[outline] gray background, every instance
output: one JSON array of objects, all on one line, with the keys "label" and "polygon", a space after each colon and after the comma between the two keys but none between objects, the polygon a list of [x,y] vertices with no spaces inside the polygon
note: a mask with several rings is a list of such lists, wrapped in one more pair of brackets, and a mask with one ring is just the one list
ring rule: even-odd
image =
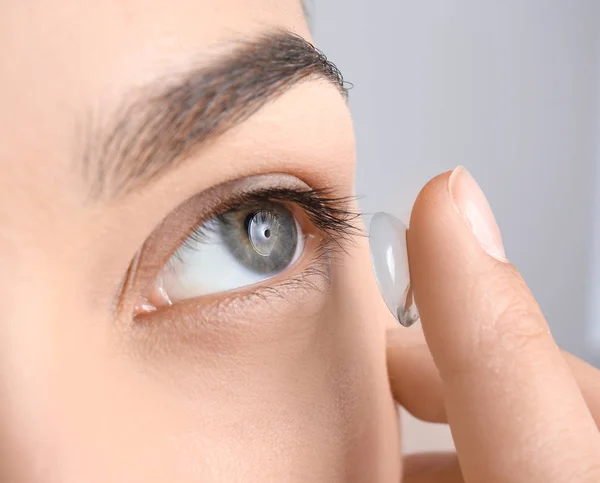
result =
[{"label": "gray background", "polygon": [[422,185],[431,177],[462,163],[472,172],[488,196],[502,230],[509,258],[521,271],[544,310],[560,346],[600,365],[600,254],[594,258],[593,245],[600,246],[600,195],[595,201],[595,192],[600,190],[599,148],[600,0],[415,1],[387,0],[314,0],[309,6],[317,44],[341,69],[347,79],[356,85],[350,94],[358,145],[357,193],[362,196],[363,211],[389,210],[407,220],[413,200]]}]

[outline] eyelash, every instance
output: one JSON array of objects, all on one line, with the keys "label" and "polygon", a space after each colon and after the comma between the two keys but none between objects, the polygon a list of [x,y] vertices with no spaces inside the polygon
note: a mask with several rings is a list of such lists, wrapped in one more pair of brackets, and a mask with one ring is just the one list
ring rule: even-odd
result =
[{"label": "eyelash", "polygon": [[[346,246],[356,236],[365,236],[365,232],[354,223],[362,214],[348,208],[355,197],[334,197],[330,189],[307,189],[267,188],[237,196],[220,206],[219,214],[212,216],[218,219],[222,214],[232,210],[244,210],[262,202],[283,202],[293,204],[301,208],[315,227],[321,232],[324,238],[316,247],[313,258],[315,262],[308,265],[300,272],[273,285],[263,285],[241,295],[232,293],[224,298],[213,302],[214,307],[222,308],[241,298],[248,300],[257,298],[267,303],[275,298],[285,299],[288,289],[308,291],[319,290],[315,278],[329,279],[331,265],[339,251],[346,253]],[[207,232],[201,223],[186,240],[189,244],[193,240],[202,241]]]},{"label": "eyelash", "polygon": [[[313,189],[265,188],[258,191],[243,193],[221,205],[218,213],[213,217],[217,219],[222,219],[223,214],[230,211],[247,209],[264,202],[283,202],[292,204],[301,208],[315,227],[323,233],[327,242],[331,242],[339,249],[345,252],[345,244],[354,236],[364,235],[354,222],[362,214],[349,210],[348,206],[354,198],[350,197],[334,197],[329,189]],[[182,247],[193,248],[193,242],[202,242],[206,237],[206,232],[212,228],[201,222],[186,238],[182,243]]]}]

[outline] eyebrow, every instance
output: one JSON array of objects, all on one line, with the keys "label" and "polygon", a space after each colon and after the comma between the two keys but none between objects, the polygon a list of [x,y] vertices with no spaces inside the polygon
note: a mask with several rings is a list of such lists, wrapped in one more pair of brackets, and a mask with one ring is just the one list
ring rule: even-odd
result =
[{"label": "eyebrow", "polygon": [[263,106],[299,83],[309,79],[324,79],[336,86],[343,97],[347,99],[347,90],[339,69],[319,50],[300,36],[284,30],[261,35],[251,40],[236,41],[231,52],[209,65],[191,69],[176,76],[176,81],[158,80],[127,96],[128,101],[119,107],[109,121],[100,126],[93,123],[93,116],[89,116],[86,124],[83,152],[83,172],[93,199],[117,197],[137,189],[177,165],[206,142],[217,137],[255,113]]}]

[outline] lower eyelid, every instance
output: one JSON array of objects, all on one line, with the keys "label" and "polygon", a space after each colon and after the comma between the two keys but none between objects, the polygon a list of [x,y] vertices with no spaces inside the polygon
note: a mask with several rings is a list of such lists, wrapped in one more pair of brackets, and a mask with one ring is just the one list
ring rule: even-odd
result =
[{"label": "lower eyelid", "polygon": [[276,346],[285,347],[292,341],[304,344],[318,337],[318,328],[323,323],[328,304],[331,300],[331,268],[327,247],[321,247],[313,258],[296,273],[270,284],[258,286],[254,290],[209,297],[204,300],[192,299],[157,312],[138,316],[131,330],[126,331],[128,347],[134,347],[136,358],[146,365],[160,364],[158,368],[162,370],[164,361],[175,361],[178,368],[183,360],[205,365],[222,364],[223,358],[229,354],[239,356],[240,351],[254,351]]},{"label": "lower eyelid", "polygon": [[314,233],[304,237],[304,250],[293,264],[278,275],[255,284],[228,291],[219,292],[181,300],[172,305],[159,308],[159,310],[138,314],[135,319],[147,320],[147,318],[154,319],[163,315],[195,313],[203,319],[207,319],[207,313],[215,313],[234,308],[239,309],[240,306],[247,306],[250,302],[257,303],[269,303],[275,299],[280,301],[314,292],[322,293],[330,285],[331,263],[330,255],[333,250],[329,246],[332,242]]},{"label": "lower eyelid", "polygon": [[312,262],[290,278],[280,280],[276,283],[258,286],[253,290],[240,293],[231,293],[224,297],[212,297],[205,301],[194,299],[189,300],[165,310],[142,316],[138,322],[156,327],[158,337],[162,330],[170,332],[175,331],[179,340],[194,340],[193,337],[188,338],[185,333],[197,335],[207,333],[208,338],[221,333],[225,344],[230,345],[234,343],[246,344],[256,339],[265,339],[264,343],[272,343],[277,334],[286,339],[294,332],[301,330],[299,324],[314,330],[316,317],[323,312],[328,296],[331,280],[329,267],[326,260],[312,260]]}]

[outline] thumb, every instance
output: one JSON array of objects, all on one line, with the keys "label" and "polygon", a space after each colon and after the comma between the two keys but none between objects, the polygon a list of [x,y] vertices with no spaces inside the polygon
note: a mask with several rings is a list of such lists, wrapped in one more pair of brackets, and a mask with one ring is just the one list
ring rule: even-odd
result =
[{"label": "thumb", "polygon": [[[514,266],[507,262],[499,231],[488,203],[477,184],[463,167],[434,179],[424,188],[414,205],[407,237],[411,277],[426,339],[441,378],[446,411],[466,481],[514,481],[514,475],[527,475],[527,482],[567,481],[578,467],[588,477],[598,477],[597,457],[600,452],[600,437],[580,391],[567,363],[553,339],[541,310]],[[515,447],[523,457],[515,459]]]}]

